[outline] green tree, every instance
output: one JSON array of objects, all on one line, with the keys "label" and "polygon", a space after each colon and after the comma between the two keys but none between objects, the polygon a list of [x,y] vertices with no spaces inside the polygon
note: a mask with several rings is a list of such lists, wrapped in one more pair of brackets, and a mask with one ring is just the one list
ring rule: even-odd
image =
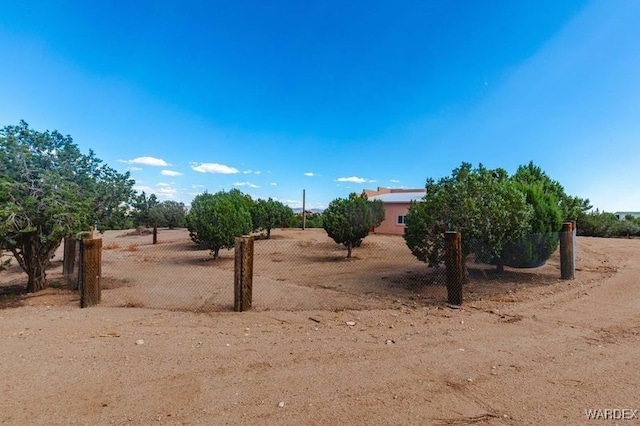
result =
[{"label": "green tree", "polygon": [[353,247],[359,247],[362,241],[369,233],[374,223],[374,218],[372,212],[371,203],[365,197],[359,196],[355,193],[351,193],[347,199],[338,198],[332,201],[323,213],[323,226],[329,237],[339,244],[343,244],[347,249],[347,258],[351,258]]},{"label": "green tree", "polygon": [[267,232],[267,239],[270,238],[271,229],[286,226],[290,223],[293,217],[293,212],[291,208],[278,201],[269,198],[268,200],[259,199],[254,202],[251,209],[251,213],[254,230],[263,229]]},{"label": "green tree", "polygon": [[186,214],[186,209],[184,203],[175,201],[168,200],[157,204],[150,208],[148,215],[150,223],[154,224],[161,227],[167,227],[171,229],[184,226]]},{"label": "green tree", "polygon": [[557,200],[561,215],[561,220],[566,221],[576,220],[581,212],[588,212],[592,207],[588,199],[584,199],[568,195],[560,183],[552,179],[538,166],[531,162],[526,165],[519,166],[512,178],[515,181],[522,183],[534,184],[541,185],[542,192],[554,196]]},{"label": "green tree", "polygon": [[[323,222],[322,213],[319,212],[307,211],[305,217],[305,228],[323,228]],[[294,214],[289,224],[290,227],[298,228],[302,228],[303,222],[302,212]]]},{"label": "green tree", "polygon": [[18,263],[28,276],[27,291],[34,292],[46,288],[46,267],[64,237],[71,236],[90,227],[97,222],[108,222],[131,195],[133,183],[128,174],[120,174],[105,165],[90,151],[88,155],[82,155],[70,136],[64,136],[56,131],[39,132],[31,129],[23,120],[19,125],[5,127],[0,132],[0,247],[11,252]]},{"label": "green tree", "polygon": [[469,163],[463,163],[459,168],[454,169],[451,176],[440,179],[437,183],[431,179],[427,181],[426,192],[422,202],[411,204],[407,215],[404,238],[411,251],[418,259],[428,262],[430,266],[437,266],[443,258],[443,234],[447,231],[459,231],[462,235],[463,253],[468,254],[473,250],[485,259],[496,259],[499,271],[504,266],[500,261],[503,250],[508,242],[525,234],[529,229],[529,220],[533,212],[523,195],[509,183],[506,172],[502,169],[490,170],[481,165],[474,170]]},{"label": "green tree", "polygon": [[381,223],[385,220],[385,215],[386,215],[385,211],[384,204],[381,200],[369,200],[369,206],[371,210],[372,214],[373,223],[373,227],[379,227]]},{"label": "green tree", "polygon": [[210,250],[214,259],[218,259],[220,248],[234,248],[235,238],[249,233],[253,230],[250,211],[246,204],[247,196],[236,190],[227,192],[222,191],[214,194],[204,193],[196,196],[192,202],[190,211],[186,216],[186,223],[192,240],[200,246]]},{"label": "green tree", "polygon": [[134,215],[134,224],[136,227],[141,226],[147,227],[153,225],[149,215],[152,208],[159,204],[159,202],[155,194],[151,194],[147,197],[146,193],[143,190],[141,193],[133,196],[132,202],[132,206],[134,210],[133,217]]},{"label": "green tree", "polygon": [[555,193],[545,192],[545,186],[540,182],[526,182],[518,181],[518,173],[512,177],[512,183],[517,190],[524,194],[527,202],[531,206],[533,213],[529,222],[530,226],[529,234],[512,240],[507,245],[503,251],[502,258],[502,264],[514,267],[534,267],[542,265],[557,249],[559,242],[559,233],[562,223],[562,213]]},{"label": "green tree", "polygon": [[133,186],[135,182],[130,177],[129,173],[122,174],[113,169],[102,164],[102,160],[96,158],[94,153],[90,150],[86,160],[79,165],[85,169],[79,171],[78,176],[85,176],[81,185],[85,194],[91,197],[92,210],[90,212],[90,222],[102,232],[107,229],[121,228],[125,226],[129,207],[128,203],[134,195]]}]

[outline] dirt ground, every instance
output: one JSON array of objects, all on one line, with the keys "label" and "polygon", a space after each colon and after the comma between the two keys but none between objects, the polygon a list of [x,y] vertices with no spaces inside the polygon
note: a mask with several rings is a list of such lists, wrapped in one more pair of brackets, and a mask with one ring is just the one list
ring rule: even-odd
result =
[{"label": "dirt ground", "polygon": [[[233,313],[233,252],[225,251],[219,261],[208,260],[208,252],[194,249],[183,230],[162,230],[159,245],[151,245],[150,235],[110,231],[103,236],[103,286],[101,306],[79,309],[79,298],[62,279],[60,255],[55,257],[48,275],[53,287],[35,294],[22,294],[26,277],[14,266],[0,275],[0,424],[43,424],[381,424],[452,425],[469,424],[640,424],[640,368],[640,239],[578,238],[576,280],[560,281],[557,253],[544,267],[528,270],[507,270],[502,276],[481,267],[472,267],[461,309],[449,308],[440,278],[411,256],[400,237],[370,235],[354,253],[356,259],[344,260],[345,252],[318,230],[277,230],[272,240],[256,241],[253,311]],[[589,421],[588,409],[602,417],[608,415],[610,420]]]}]

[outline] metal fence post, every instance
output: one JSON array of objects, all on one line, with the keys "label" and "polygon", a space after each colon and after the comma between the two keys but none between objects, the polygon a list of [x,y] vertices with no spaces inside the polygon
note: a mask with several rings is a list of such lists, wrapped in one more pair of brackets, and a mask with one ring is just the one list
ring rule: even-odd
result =
[{"label": "metal fence post", "polygon": [[64,237],[63,264],[63,275],[69,284],[70,283],[73,289],[77,289],[78,287],[77,273],[75,273],[76,269],[76,260],[78,249],[78,242],[76,239],[69,237]]},{"label": "metal fence post", "polygon": [[81,301],[80,299],[81,308],[92,306],[99,304],[101,297],[101,279],[102,275],[101,270],[102,239],[99,238],[95,239],[84,239],[80,240],[80,259],[78,275],[79,286]]},{"label": "metal fence post", "polygon": [[239,312],[251,309],[252,303],[253,256],[254,252],[254,237],[251,236],[235,237],[235,257],[234,280],[234,311]]},{"label": "metal fence post", "polygon": [[564,222],[560,234],[560,259],[561,279],[567,280],[575,278],[575,269],[574,246],[574,228],[572,222]]},{"label": "metal fence post", "polygon": [[461,233],[454,231],[447,231],[445,234],[445,259],[447,291],[448,295],[448,303],[454,305],[462,305],[462,286],[464,279],[464,268],[462,252],[461,237]]}]

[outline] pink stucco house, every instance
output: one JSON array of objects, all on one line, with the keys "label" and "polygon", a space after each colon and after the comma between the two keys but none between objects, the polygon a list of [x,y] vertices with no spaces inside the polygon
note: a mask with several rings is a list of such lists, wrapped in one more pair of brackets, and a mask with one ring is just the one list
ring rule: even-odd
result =
[{"label": "pink stucco house", "polygon": [[380,226],[373,230],[374,233],[385,234],[393,234],[400,235],[404,234],[405,220],[409,206],[412,201],[416,202],[421,201],[425,194],[425,189],[396,189],[392,188],[378,187],[378,190],[364,190],[369,200],[380,200],[384,203],[385,211],[385,219]]}]

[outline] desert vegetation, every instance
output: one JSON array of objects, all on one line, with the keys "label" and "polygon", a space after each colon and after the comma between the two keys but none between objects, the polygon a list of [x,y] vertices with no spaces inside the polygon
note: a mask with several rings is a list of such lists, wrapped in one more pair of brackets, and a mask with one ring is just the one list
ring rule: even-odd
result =
[{"label": "desert vegetation", "polygon": [[372,228],[379,225],[384,219],[384,209],[383,204],[380,200],[369,201],[364,194],[359,196],[355,193],[351,193],[347,199],[340,198],[333,200],[323,214],[323,226],[329,237],[333,239],[336,243],[344,245],[347,249],[347,258],[351,258],[353,248],[361,245],[362,241],[369,233]]},{"label": "desert vegetation", "polygon": [[46,288],[46,268],[52,256],[65,237],[71,237],[96,225],[103,228],[109,226],[114,219],[126,215],[126,210],[123,204],[131,198],[133,182],[128,173],[121,174],[106,165],[91,151],[87,154],[82,154],[71,138],[56,131],[39,132],[30,128],[26,122],[13,126],[8,126],[0,130],[0,198],[2,205],[0,212],[0,248],[9,251],[28,276],[27,291],[34,292]]},{"label": "desert vegetation", "polygon": [[505,266],[521,267],[538,266],[549,258],[558,246],[558,234],[563,220],[574,220],[583,212],[590,209],[589,201],[567,195],[561,185],[532,163],[519,167],[511,178],[504,169],[488,169],[481,165],[474,169],[470,163],[463,163],[460,167],[453,170],[451,175],[437,180],[429,179],[426,185],[426,193],[422,202],[411,204],[406,220],[405,239],[413,255],[432,266],[438,265],[442,261],[444,245],[442,234],[447,231],[459,231],[462,235],[463,252],[467,255],[472,252],[482,261],[495,264],[500,271]]},{"label": "desert vegetation", "polygon": [[[207,192],[194,197],[189,208],[179,201],[159,201],[155,194],[133,191],[134,182],[128,173],[121,174],[104,164],[91,152],[83,155],[70,137],[55,131],[39,132],[22,122],[0,130],[0,198],[3,204],[0,213],[0,249],[12,254],[1,258],[0,269],[6,268],[12,257],[28,276],[27,291],[32,292],[46,288],[46,268],[53,254],[64,238],[81,238],[92,228],[97,230],[139,228],[152,226],[170,228],[186,227],[193,242],[210,251],[213,259],[217,259],[221,250],[233,247],[235,237],[258,232],[268,240],[273,228],[302,227],[302,215],[293,213],[291,208],[272,198],[256,200],[236,189],[211,194]],[[462,232],[464,253],[475,253],[480,261],[495,264],[500,271],[504,266],[520,267],[537,266],[545,262],[558,246],[558,232],[563,221],[577,220],[579,235],[606,236],[640,236],[640,219],[631,216],[619,221],[612,213],[592,211],[588,200],[566,194],[563,187],[533,163],[521,167],[510,177],[504,169],[492,169],[464,163],[449,175],[438,180],[427,179],[425,199],[410,206],[406,220],[405,241],[413,256],[433,267],[442,260],[444,231],[453,230]],[[305,227],[323,228],[331,239],[346,248],[348,259],[373,228],[384,220],[383,202],[368,200],[364,194],[351,193],[347,198],[334,199],[324,212],[306,212]]]}]

